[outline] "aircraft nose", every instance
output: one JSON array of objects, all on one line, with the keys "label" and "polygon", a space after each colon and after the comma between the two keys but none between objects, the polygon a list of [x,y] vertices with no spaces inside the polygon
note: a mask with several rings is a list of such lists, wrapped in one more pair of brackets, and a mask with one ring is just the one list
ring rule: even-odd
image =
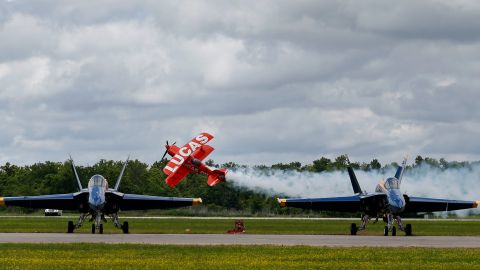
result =
[{"label": "aircraft nose", "polygon": [[101,195],[103,195],[101,189],[97,187],[93,187],[89,195],[89,203],[92,209],[99,209],[105,202],[105,198]]},{"label": "aircraft nose", "polygon": [[390,208],[393,213],[397,213],[402,211],[404,209],[405,205],[403,201],[401,200],[390,200],[389,205],[390,203]]},{"label": "aircraft nose", "polygon": [[390,208],[391,211],[395,213],[402,212],[405,207],[405,202],[401,197],[400,198],[401,194],[400,195],[393,192],[392,192],[389,197],[388,200]]}]

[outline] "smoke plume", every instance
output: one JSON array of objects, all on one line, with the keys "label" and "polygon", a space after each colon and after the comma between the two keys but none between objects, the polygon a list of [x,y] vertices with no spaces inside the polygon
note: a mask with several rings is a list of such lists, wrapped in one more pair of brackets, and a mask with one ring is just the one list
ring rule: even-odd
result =
[{"label": "smoke plume", "polygon": [[[231,171],[227,179],[238,185],[265,192],[273,196],[283,196],[308,198],[323,197],[346,196],[354,194],[347,171],[341,171],[317,173],[292,171],[286,171],[271,169],[264,170],[249,168],[242,168]],[[480,164],[474,164],[469,167],[442,169],[423,164],[406,170],[402,179],[401,190],[410,196],[465,200],[480,200]],[[356,170],[356,175],[362,189],[369,193],[373,193],[376,185],[380,180],[393,176],[396,168],[391,169],[366,171]]]}]

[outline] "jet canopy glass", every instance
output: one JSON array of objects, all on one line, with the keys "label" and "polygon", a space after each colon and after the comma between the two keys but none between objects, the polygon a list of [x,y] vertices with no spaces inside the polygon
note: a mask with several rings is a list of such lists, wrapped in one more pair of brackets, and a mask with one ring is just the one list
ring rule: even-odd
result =
[{"label": "jet canopy glass", "polygon": [[100,175],[95,175],[91,177],[88,184],[88,188],[97,187],[102,187],[103,189],[107,189],[108,187],[108,183],[106,179],[102,176]]},{"label": "jet canopy glass", "polygon": [[400,184],[398,179],[396,178],[388,178],[385,182],[384,186],[385,186],[386,189],[399,189]]}]

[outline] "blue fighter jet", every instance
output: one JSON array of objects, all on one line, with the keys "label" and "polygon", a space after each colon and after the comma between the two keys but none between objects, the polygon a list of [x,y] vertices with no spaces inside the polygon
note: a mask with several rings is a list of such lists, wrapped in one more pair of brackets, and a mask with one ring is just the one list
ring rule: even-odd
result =
[{"label": "blue fighter jet", "polygon": [[77,222],[68,221],[68,227],[67,232],[72,233],[76,229],[82,226],[86,218],[90,216],[92,221],[91,232],[95,234],[96,230],[101,234],[103,233],[102,220],[106,221],[105,216],[110,217],[115,227],[123,230],[123,233],[129,233],[129,226],[127,221],[120,224],[118,216],[118,211],[174,208],[202,204],[201,198],[186,198],[164,197],[122,193],[118,191],[119,186],[126,167],[128,163],[128,159],[124,164],[114,188],[109,188],[107,180],[102,176],[97,174],[91,177],[86,188],[82,187],[80,180],[73,161],[70,158],[72,170],[74,174],[78,185],[79,191],[75,193],[34,196],[4,197],[0,197],[0,205],[13,206],[17,206],[31,208],[71,210],[75,210],[80,212],[80,216]]},{"label": "blue fighter jet", "polygon": [[404,171],[406,166],[406,158],[398,168],[394,176],[389,178],[385,181],[381,181],[377,186],[374,193],[370,194],[362,191],[350,163],[347,169],[352,185],[355,194],[353,196],[322,198],[315,198],[287,199],[279,198],[278,201],[281,207],[292,207],[322,211],[327,211],[361,213],[361,224],[358,228],[355,223],[352,223],[350,229],[351,235],[356,235],[359,230],[365,230],[372,217],[376,217],[375,223],[381,216],[386,224],[383,235],[387,236],[390,231],[392,236],[396,236],[396,228],[394,224],[395,222],[399,229],[407,235],[412,235],[412,228],[411,224],[403,225],[400,215],[404,213],[414,213],[444,211],[450,211],[463,209],[476,208],[480,201],[470,201],[411,197],[401,192],[400,188]]}]

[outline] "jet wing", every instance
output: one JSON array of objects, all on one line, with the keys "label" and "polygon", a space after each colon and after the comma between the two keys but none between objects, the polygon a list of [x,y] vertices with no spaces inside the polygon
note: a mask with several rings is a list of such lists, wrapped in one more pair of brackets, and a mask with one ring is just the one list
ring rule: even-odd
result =
[{"label": "jet wing", "polygon": [[201,204],[202,202],[201,198],[184,198],[168,197],[152,196],[132,194],[123,194],[123,196],[119,203],[120,210],[135,210],[158,209],[173,208],[197,205]]},{"label": "jet wing", "polygon": [[0,197],[0,205],[13,206],[17,206],[29,208],[42,208],[49,209],[72,210],[78,210],[80,207],[80,205],[83,201],[83,197],[84,192],[78,192],[80,193],[60,194],[45,195],[35,196],[29,196],[7,197]]},{"label": "jet wing", "polygon": [[167,184],[173,188],[174,187],[186,176],[191,172],[191,170],[184,166],[180,166],[175,172],[171,173],[170,174],[165,180]]},{"label": "jet wing", "polygon": [[316,210],[323,211],[351,212],[356,212],[361,210],[361,200],[360,196],[355,195],[355,196],[340,197],[322,198],[298,199],[277,199],[281,207],[294,207],[299,208]]},{"label": "jet wing", "polygon": [[405,196],[406,202],[406,207],[404,211],[405,212],[415,213],[422,212],[448,211],[459,210],[464,209],[475,208],[478,206],[478,202],[474,201],[450,200],[444,199],[423,198],[419,197],[409,197]]}]

